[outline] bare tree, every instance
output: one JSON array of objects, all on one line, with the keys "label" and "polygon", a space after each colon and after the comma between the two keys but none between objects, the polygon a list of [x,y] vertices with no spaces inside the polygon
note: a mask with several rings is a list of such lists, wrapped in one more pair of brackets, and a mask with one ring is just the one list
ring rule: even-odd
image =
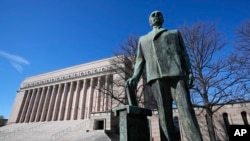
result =
[{"label": "bare tree", "polygon": [[226,56],[223,49],[226,47],[226,42],[223,38],[221,34],[217,30],[215,24],[201,23],[195,23],[192,27],[184,26],[181,30],[183,38],[189,54],[192,66],[195,79],[195,86],[191,90],[191,95],[193,103],[202,107],[203,107],[206,112],[206,117],[208,130],[211,141],[216,141],[215,126],[213,122],[213,114],[225,104],[239,100],[241,100],[244,98],[244,94],[240,93],[235,93],[239,85],[244,81],[242,75],[237,75],[240,73],[239,70],[242,66],[236,63],[235,54]]},{"label": "bare tree", "polygon": [[[139,38],[136,36],[129,36],[126,41],[120,45],[120,47],[118,51],[114,52],[114,54],[116,58],[113,61],[112,59],[112,64],[113,64],[117,71],[125,73],[125,77],[121,77],[125,80],[129,78],[133,73],[135,61],[136,60],[137,48]],[[122,63],[125,66],[121,66]]]},{"label": "bare tree", "polygon": [[[106,90],[104,87],[99,90],[103,92],[103,93],[109,96],[114,100],[115,100],[117,104],[116,105],[122,104],[126,104],[128,103],[127,98],[125,92],[125,84],[126,80],[132,76],[134,70],[135,60],[136,62],[137,49],[139,37],[132,35],[134,36],[129,36],[126,40],[126,41],[121,44],[118,51],[114,52],[115,57],[111,62],[114,72],[118,77],[113,78],[113,80],[110,80],[111,85],[112,83],[113,89]],[[146,76],[144,72],[137,87],[137,100],[140,106],[145,106],[143,107],[151,108],[155,106],[154,101],[152,101],[152,94],[150,93],[150,89],[146,85]],[[145,92],[145,89],[147,89],[147,92]]]},{"label": "bare tree", "polygon": [[250,19],[246,21],[243,24],[238,27],[236,33],[237,31],[237,41],[238,45],[236,46],[237,50],[241,51],[242,55],[244,55],[244,58],[247,58],[248,62],[247,61],[248,65],[248,69],[250,69],[249,67],[250,53]]},{"label": "bare tree", "polygon": [[237,54],[234,56],[237,61],[237,64],[241,66],[241,70],[240,75],[244,75],[246,80],[246,81],[242,86],[240,89],[245,91],[246,93],[250,93],[250,19],[249,19],[246,21],[238,27],[236,31],[237,37],[234,53]]}]

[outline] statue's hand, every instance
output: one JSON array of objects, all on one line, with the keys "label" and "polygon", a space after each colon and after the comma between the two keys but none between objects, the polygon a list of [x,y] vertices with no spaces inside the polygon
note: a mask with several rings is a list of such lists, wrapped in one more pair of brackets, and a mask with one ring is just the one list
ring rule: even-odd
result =
[{"label": "statue's hand", "polygon": [[136,87],[137,89],[137,85],[138,79],[136,77],[133,77],[129,78],[126,82],[126,92],[128,100],[129,105],[136,106],[138,106],[138,104],[136,96],[137,91]]},{"label": "statue's hand", "polygon": [[127,82],[128,85],[135,87],[137,86],[138,81],[136,77],[132,77],[128,79]]},{"label": "statue's hand", "polygon": [[189,88],[195,87],[194,86],[194,78],[192,73],[190,73],[188,77],[188,82]]}]

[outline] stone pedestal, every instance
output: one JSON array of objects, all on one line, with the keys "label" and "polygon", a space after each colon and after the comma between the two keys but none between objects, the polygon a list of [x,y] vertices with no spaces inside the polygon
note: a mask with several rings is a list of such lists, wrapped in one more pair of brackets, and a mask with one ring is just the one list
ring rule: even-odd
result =
[{"label": "stone pedestal", "polygon": [[115,116],[119,116],[120,141],[150,141],[150,132],[149,125],[147,117],[152,115],[152,111],[148,109],[141,108],[136,106],[132,106],[127,105],[119,107],[113,109],[114,113]]}]

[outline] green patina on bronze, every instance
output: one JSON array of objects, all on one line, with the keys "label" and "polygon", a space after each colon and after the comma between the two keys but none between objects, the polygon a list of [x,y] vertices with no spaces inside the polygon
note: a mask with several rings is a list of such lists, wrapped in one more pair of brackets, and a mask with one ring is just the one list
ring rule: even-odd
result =
[{"label": "green patina on bronze", "polygon": [[149,19],[150,24],[152,27],[152,31],[145,35],[140,37],[138,45],[138,50],[134,72],[132,77],[127,80],[126,85],[126,91],[128,98],[129,104],[134,106],[138,106],[136,99],[136,95],[135,91],[139,80],[144,68],[146,69],[147,83],[151,86],[158,108],[160,123],[161,137],[161,141],[176,141],[173,122],[172,103],[173,99],[175,101],[179,112],[179,116],[188,141],[202,141],[201,133],[199,127],[192,105],[190,100],[189,87],[193,87],[193,76],[188,54],[187,53],[181,34],[178,30],[169,30],[162,28],[164,21],[162,13],[158,11],[155,11],[150,14]]}]

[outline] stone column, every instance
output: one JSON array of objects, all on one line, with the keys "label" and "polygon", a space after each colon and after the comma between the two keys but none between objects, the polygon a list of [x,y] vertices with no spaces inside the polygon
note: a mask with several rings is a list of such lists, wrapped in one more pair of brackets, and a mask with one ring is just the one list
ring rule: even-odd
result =
[{"label": "stone column", "polygon": [[113,109],[115,117],[116,116],[119,116],[119,120],[120,136],[120,141],[150,141],[150,132],[149,125],[148,121],[147,116],[152,116],[152,111],[148,109],[144,109],[136,106],[123,105],[125,106],[118,107]]},{"label": "stone column", "polygon": [[68,89],[70,84],[66,83],[65,84],[64,91],[63,91],[61,103],[60,106],[61,104],[59,114],[59,120],[63,120],[64,118],[66,103],[66,102],[68,94]]},{"label": "stone column", "polygon": [[62,94],[62,92],[64,88],[64,84],[59,84],[58,93],[57,91],[56,97],[54,109],[53,111],[54,111],[52,116],[52,120],[54,121],[58,120],[58,114],[60,109],[60,105]]},{"label": "stone column", "polygon": [[95,103],[96,103],[95,111],[98,112],[100,111],[101,101],[101,93],[100,95],[101,89],[101,85],[100,87],[101,83],[101,76],[99,76],[97,82],[97,88],[96,92],[97,90],[96,97]]},{"label": "stone column", "polygon": [[27,111],[31,96],[32,90],[33,89],[30,89],[27,94],[27,97],[25,101],[24,107],[22,112],[21,121],[22,122],[24,122],[25,118],[27,113],[26,114]]},{"label": "stone column", "polygon": [[23,97],[21,105],[19,110],[18,113],[16,121],[16,123],[19,123],[20,121],[21,116],[25,102],[25,101],[27,97],[27,91],[25,90],[23,94]]},{"label": "stone column", "polygon": [[65,115],[64,120],[69,120],[71,116],[72,104],[74,94],[75,88],[75,83],[73,82],[71,82],[70,89],[68,93],[68,96],[66,106],[66,110],[64,111],[66,111]]},{"label": "stone column", "polygon": [[98,93],[99,97],[98,96],[99,102],[98,111],[102,112],[104,108],[104,97],[103,92],[104,90],[103,83],[104,85],[103,76],[100,76],[99,84],[97,85],[99,85],[98,88],[99,89]]},{"label": "stone column", "polygon": [[47,112],[48,114],[48,109],[51,97],[51,93],[52,89],[53,86],[48,86],[48,89],[47,90],[45,99],[42,111],[42,115],[40,121],[45,121],[46,120]]},{"label": "stone column", "polygon": [[105,78],[105,87],[104,100],[104,111],[108,111],[109,109],[109,96],[107,94],[109,90],[109,75],[106,75]]},{"label": "stone column", "polygon": [[51,96],[52,96],[51,99],[50,103],[49,104],[48,113],[46,119],[46,121],[51,121],[52,116],[54,111],[53,110],[55,106],[55,102],[56,96],[58,89],[58,85],[53,85]]},{"label": "stone column", "polygon": [[79,98],[80,94],[79,96],[81,88],[80,87],[80,81],[81,80],[77,81],[76,87],[76,91],[75,89],[72,105],[73,105],[72,108],[73,113],[71,114],[71,118],[69,119],[73,120],[76,120],[77,118],[78,108],[79,110],[78,106],[79,102]]},{"label": "stone column", "polygon": [[34,105],[32,111],[30,122],[34,122],[37,112],[38,108],[38,105],[40,100],[42,88],[38,88],[36,95],[37,95],[35,99]]},{"label": "stone column", "polygon": [[30,118],[33,106],[36,95],[37,89],[33,89],[31,96],[31,98],[28,108],[27,113],[25,118],[25,122],[29,122],[30,120]]},{"label": "stone column", "polygon": [[45,96],[46,98],[47,87],[43,87],[42,90],[41,96],[38,106],[38,108],[35,120],[36,122],[40,121],[40,119],[41,117],[44,104]]},{"label": "stone column", "polygon": [[88,80],[86,79],[84,79],[83,82],[82,90],[80,94],[80,99],[79,108],[80,106],[79,110],[80,108],[78,119],[84,119],[85,118],[86,110],[86,105],[85,107],[86,102],[87,90],[88,84]]},{"label": "stone column", "polygon": [[92,93],[91,91],[92,95],[91,93],[92,97],[92,101],[91,112],[97,112],[95,111],[96,109],[97,102],[96,101],[97,95],[96,86],[94,86],[92,87],[93,91]]},{"label": "stone column", "polygon": [[20,108],[18,114],[16,122],[17,123],[21,122],[21,118],[24,107],[27,96],[28,92],[29,91],[25,90],[24,94]]},{"label": "stone column", "polygon": [[92,112],[93,100],[94,85],[94,78],[91,78],[90,84],[90,88],[89,99],[86,100],[90,103],[88,103],[88,108],[87,117],[85,118],[89,119],[90,113]]}]

